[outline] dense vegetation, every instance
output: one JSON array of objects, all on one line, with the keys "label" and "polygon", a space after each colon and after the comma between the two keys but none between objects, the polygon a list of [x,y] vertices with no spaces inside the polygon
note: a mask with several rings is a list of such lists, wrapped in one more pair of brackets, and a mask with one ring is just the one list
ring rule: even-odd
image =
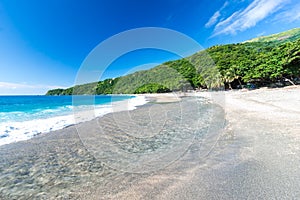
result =
[{"label": "dense vegetation", "polygon": [[300,33],[299,35],[300,29],[298,28],[294,28],[296,29],[293,29],[280,33],[267,36],[258,37],[251,40],[245,41],[248,42],[274,42],[278,44],[284,43],[288,41],[294,41],[298,39],[300,39]]},{"label": "dense vegetation", "polygon": [[299,83],[300,71],[300,29],[294,29],[286,32],[266,37],[257,38],[243,43],[214,46],[204,51],[201,51],[189,57],[174,61],[170,61],[148,70],[139,71],[129,75],[113,79],[107,79],[103,81],[76,86],[66,89],[57,89],[48,91],[46,95],[96,94],[129,93],[146,93],[176,91],[185,91],[189,89],[204,88],[218,88],[222,87],[231,88],[240,88],[248,83],[252,83],[258,86],[282,86],[286,84],[292,84]]},{"label": "dense vegetation", "polygon": [[134,93],[138,94],[149,93],[163,93],[170,92],[172,91],[168,88],[162,85],[155,83],[148,83],[150,84],[146,84],[136,89]]}]

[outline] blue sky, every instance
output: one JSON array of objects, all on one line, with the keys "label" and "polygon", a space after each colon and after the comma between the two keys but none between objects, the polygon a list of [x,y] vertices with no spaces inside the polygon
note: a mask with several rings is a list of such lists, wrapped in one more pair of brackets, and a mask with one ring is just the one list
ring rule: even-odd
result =
[{"label": "blue sky", "polygon": [[[183,33],[194,39],[205,48],[218,44],[236,43],[259,36],[275,33],[298,27],[300,27],[300,2],[295,0],[155,0],[33,0],[0,0],[0,94],[44,94],[47,90],[52,88],[73,86],[77,73],[85,57],[101,42],[118,33],[135,28],[146,27],[160,27],[172,29]],[[115,61],[109,68],[103,78],[121,76],[135,69],[150,68],[149,63],[160,63],[177,57],[167,52],[148,49],[144,51],[136,51]]]}]

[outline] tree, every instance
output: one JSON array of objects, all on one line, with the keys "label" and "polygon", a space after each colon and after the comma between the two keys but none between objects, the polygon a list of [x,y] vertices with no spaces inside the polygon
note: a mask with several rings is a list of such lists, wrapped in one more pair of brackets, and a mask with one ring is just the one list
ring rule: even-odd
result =
[{"label": "tree", "polygon": [[136,94],[151,93],[163,93],[170,92],[172,91],[168,88],[162,85],[155,83],[150,83],[148,84],[142,85],[142,86],[136,89],[134,93]]}]

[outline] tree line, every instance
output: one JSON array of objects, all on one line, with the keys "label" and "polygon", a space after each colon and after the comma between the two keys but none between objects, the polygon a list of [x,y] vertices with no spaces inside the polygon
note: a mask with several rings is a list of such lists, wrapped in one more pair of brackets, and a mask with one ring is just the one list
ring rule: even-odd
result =
[{"label": "tree line", "polygon": [[111,94],[156,93],[174,91],[183,91],[204,88],[210,89],[227,88],[241,88],[250,83],[254,84],[258,87],[265,86],[282,86],[288,84],[299,84],[300,70],[300,34],[299,30],[298,35],[291,37],[292,39],[264,41],[254,40],[256,41],[235,44],[221,45],[214,46],[202,51],[196,53],[190,57],[168,62],[148,70],[139,71],[128,75],[112,79],[108,79],[98,82],[79,85],[65,89],[56,89],[47,91],[47,95]]}]

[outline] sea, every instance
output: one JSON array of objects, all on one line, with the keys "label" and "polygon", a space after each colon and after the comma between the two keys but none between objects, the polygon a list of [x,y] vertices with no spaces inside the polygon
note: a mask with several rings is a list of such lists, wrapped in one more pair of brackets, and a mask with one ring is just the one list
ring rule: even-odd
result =
[{"label": "sea", "polygon": [[142,96],[131,96],[115,95],[111,96],[105,95],[100,95],[98,96],[0,96],[0,145],[2,145],[29,139],[37,135],[65,128],[66,127],[78,123],[91,120],[94,118],[99,117],[114,111],[114,107],[119,105],[124,110],[132,110],[141,105],[145,104],[148,101]]}]

